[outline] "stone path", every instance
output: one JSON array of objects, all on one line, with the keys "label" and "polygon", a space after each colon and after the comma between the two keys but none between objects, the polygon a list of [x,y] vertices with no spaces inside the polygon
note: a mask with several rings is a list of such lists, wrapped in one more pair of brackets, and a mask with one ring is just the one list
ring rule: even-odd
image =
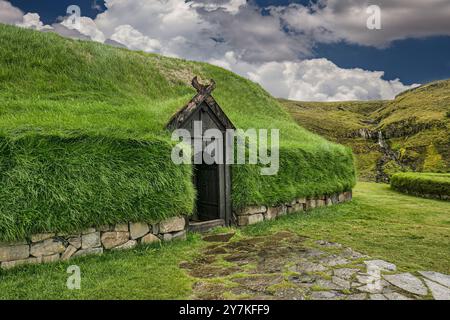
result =
[{"label": "stone path", "polygon": [[192,299],[254,299],[258,300],[275,299],[304,300],[308,299],[317,300],[388,300],[437,299],[450,300],[450,276],[430,271],[422,271],[414,275],[410,273],[396,273],[396,265],[382,260],[375,260],[340,244],[320,240],[316,241],[288,232],[280,232],[273,235],[240,240],[223,243],[215,242],[205,248],[199,257],[192,262],[183,262],[180,266],[186,270],[188,274],[197,279],[193,289]]}]

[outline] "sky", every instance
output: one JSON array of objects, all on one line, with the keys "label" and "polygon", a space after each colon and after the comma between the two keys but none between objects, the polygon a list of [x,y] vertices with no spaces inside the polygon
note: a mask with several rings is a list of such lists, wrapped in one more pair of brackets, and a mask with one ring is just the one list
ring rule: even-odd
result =
[{"label": "sky", "polygon": [[[67,37],[86,39],[126,47],[132,50],[138,50],[211,63],[226,68],[260,84],[274,96],[297,100],[328,101],[392,99],[400,92],[431,81],[450,78],[450,0],[444,0],[257,0],[70,0],[0,0],[0,22],[38,30],[56,32]],[[80,16],[70,16],[66,9],[71,5],[77,5],[80,9]]]}]

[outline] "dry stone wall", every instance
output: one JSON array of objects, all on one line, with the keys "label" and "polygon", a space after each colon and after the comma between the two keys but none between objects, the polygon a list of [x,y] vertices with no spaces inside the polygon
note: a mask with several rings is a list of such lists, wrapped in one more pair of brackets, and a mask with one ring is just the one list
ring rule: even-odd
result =
[{"label": "dry stone wall", "polygon": [[300,198],[292,201],[292,202],[273,207],[259,206],[250,206],[234,212],[234,216],[237,226],[244,226],[253,224],[267,220],[275,219],[280,216],[297,212],[310,210],[318,207],[329,206],[353,200],[352,199],[352,191],[339,193],[328,196],[321,196],[313,198]]},{"label": "dry stone wall", "polygon": [[106,250],[120,250],[133,248],[138,244],[148,244],[163,241],[170,241],[176,239],[186,239],[186,217],[173,217],[155,224],[139,223],[127,223],[87,229],[79,233],[69,234],[64,234],[46,233],[33,235],[28,240],[16,242],[0,243],[0,265],[2,269],[9,269],[21,265],[42,263],[60,261],[65,261],[71,258],[76,257],[95,254],[101,254]]},{"label": "dry stone wall", "polygon": [[[177,239],[186,239],[187,217],[175,217],[153,224],[134,222],[94,228],[90,228],[78,233],[70,234],[45,233],[33,235],[27,240],[15,242],[0,243],[0,267],[5,270],[21,265],[61,261],[65,261],[71,258],[102,253],[108,250],[119,250],[132,249],[138,244],[148,244],[163,241],[169,241]],[[271,207],[261,206],[253,206],[234,212],[235,223],[239,226],[245,226],[268,220],[276,219],[277,217],[296,212],[309,210],[318,207],[329,206],[352,200],[352,191],[313,198],[300,198],[286,204]]]}]

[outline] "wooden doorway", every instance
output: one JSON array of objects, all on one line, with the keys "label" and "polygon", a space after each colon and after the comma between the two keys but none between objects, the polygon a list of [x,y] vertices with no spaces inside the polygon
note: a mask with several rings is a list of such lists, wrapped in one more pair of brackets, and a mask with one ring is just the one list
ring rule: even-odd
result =
[{"label": "wooden doorway", "polygon": [[197,219],[201,221],[220,219],[220,193],[219,166],[215,164],[210,165],[204,164],[195,165],[194,174],[194,179],[197,192],[196,209],[195,207]]},{"label": "wooden doorway", "polygon": [[[223,159],[218,163],[208,164],[204,162],[202,164],[195,164],[193,168],[193,183],[197,193],[196,203],[192,218],[193,221],[202,223],[209,222],[208,226],[212,226],[216,223],[223,225],[228,225],[232,224],[231,201],[231,168],[229,164],[225,164]],[[197,94],[181,109],[172,117],[166,127],[171,130],[180,129],[185,129],[190,133],[191,139],[191,146],[195,146],[197,141],[204,146],[212,141],[211,138],[205,138],[205,131],[209,129],[217,130],[222,133],[220,139],[217,140],[223,151],[225,150],[225,133],[227,129],[236,129],[210,93],[215,89],[215,82],[212,80],[210,85],[203,85],[198,82],[197,77],[192,80],[193,87],[197,89]],[[201,130],[197,130],[199,122],[201,125]],[[203,228],[204,224],[198,227]],[[197,163],[201,162],[193,161]]]}]

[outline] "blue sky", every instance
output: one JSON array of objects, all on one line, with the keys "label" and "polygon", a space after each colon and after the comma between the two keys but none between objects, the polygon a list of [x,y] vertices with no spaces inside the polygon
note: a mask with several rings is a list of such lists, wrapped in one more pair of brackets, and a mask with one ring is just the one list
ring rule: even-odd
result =
[{"label": "blue sky", "polygon": [[94,1],[90,0],[31,0],[11,0],[10,3],[19,8],[25,12],[34,12],[39,13],[43,22],[50,24],[56,21],[59,16],[64,16],[66,12],[67,7],[73,4],[78,5],[82,11],[82,15],[87,16],[94,18],[98,13],[99,11],[94,8],[96,4],[104,8],[104,2],[101,0]]},{"label": "blue sky", "polygon": [[[404,86],[417,83],[421,84],[436,80],[450,78],[450,29],[439,32],[439,28],[446,28],[448,24],[437,22],[438,27],[427,27],[433,24],[435,13],[431,11],[429,20],[419,21],[422,25],[414,26],[413,21],[409,22],[413,29],[410,34],[421,34],[421,27],[428,36],[404,36],[399,33],[387,31],[389,36],[393,33],[392,39],[387,40],[387,45],[373,44],[371,39],[359,39],[360,34],[347,34],[352,32],[344,28],[340,35],[342,39],[330,41],[322,41],[312,38],[312,43],[306,48],[300,43],[305,39],[303,30],[297,31],[297,36],[273,34],[269,40],[261,38],[265,41],[275,41],[275,37],[286,37],[286,39],[277,39],[273,46],[280,47],[281,52],[286,43],[286,54],[273,53],[273,61],[313,59],[323,58],[343,69],[361,68],[366,71],[384,71],[383,80],[393,80],[398,78]],[[81,8],[82,16],[89,17],[95,20],[98,14],[106,10],[103,0],[57,0],[7,0],[14,6],[20,9],[25,13],[31,12],[38,13],[42,22],[49,25],[58,22],[58,18],[66,15],[66,10],[69,5],[76,4]],[[236,38],[236,31],[232,31],[233,18],[250,21],[253,16],[243,11],[240,15],[228,15],[221,26],[224,38],[231,37],[238,45],[230,47],[233,52],[240,56],[247,55],[242,58],[244,63],[254,63],[262,67],[262,62],[266,63],[271,61],[271,57],[267,57],[266,52],[274,49],[268,46],[249,54],[244,42]],[[143,23],[135,22],[132,13],[128,19],[124,10],[121,24],[130,24],[143,35],[147,44],[153,41],[152,32],[145,33],[151,28]],[[309,0],[251,0],[252,5],[262,8],[270,6],[286,6],[293,3],[308,5]],[[245,66],[237,65],[228,68],[243,75],[255,74]],[[343,9],[338,6],[347,1],[352,6],[354,1],[346,0],[339,2],[335,0],[327,0],[334,3],[337,16]],[[293,88],[288,88],[284,91],[272,90],[268,89],[274,94],[291,97]],[[108,23],[102,20],[101,31],[107,36],[108,27],[112,30]],[[408,4],[407,0],[397,0],[388,2],[384,0],[379,1],[386,3],[383,7],[390,7],[396,1]],[[140,45],[133,49],[155,52],[164,54],[164,50],[160,48],[156,51],[142,49],[147,47]],[[266,78],[258,82],[270,87],[271,79]],[[427,14],[420,12],[418,7],[415,20]],[[214,60],[216,56],[199,58],[204,61]],[[255,37],[253,45],[259,45],[262,41]],[[397,28],[404,29],[409,24],[405,22]],[[195,56],[195,52],[183,57],[190,59]],[[292,51],[298,50],[296,57],[292,57]],[[219,65],[226,67],[227,62],[220,62]],[[251,41],[252,34],[248,33],[247,38]],[[225,2],[230,0],[208,0]],[[115,20],[122,12],[116,13]],[[197,38],[193,37],[190,41],[195,42]],[[436,8],[436,13],[444,10]],[[248,41],[248,47],[252,46],[252,42]],[[399,20],[408,18],[399,16]],[[195,0],[201,2],[206,2],[207,0]],[[135,8],[134,16],[139,10]],[[135,2],[129,6],[137,6]],[[284,21],[284,15],[279,21]],[[210,17],[204,16],[205,21]],[[261,21],[265,20],[261,14]],[[255,23],[255,30],[259,25]],[[123,31],[116,38],[123,35]],[[307,55],[301,50],[306,50]],[[126,45],[131,48],[127,41]],[[225,29],[231,28],[229,32]],[[448,18],[450,22],[450,13]]]},{"label": "blue sky", "polygon": [[315,50],[315,54],[320,57],[324,57],[332,61],[342,68],[352,68],[357,67],[369,70],[382,70],[386,72],[384,78],[389,80],[399,78],[406,84],[431,82],[432,81],[450,78],[450,37],[444,37],[440,36],[423,39],[409,39],[396,41],[389,47],[385,49],[379,49],[365,46],[353,45],[342,43],[330,45],[319,45]]}]

